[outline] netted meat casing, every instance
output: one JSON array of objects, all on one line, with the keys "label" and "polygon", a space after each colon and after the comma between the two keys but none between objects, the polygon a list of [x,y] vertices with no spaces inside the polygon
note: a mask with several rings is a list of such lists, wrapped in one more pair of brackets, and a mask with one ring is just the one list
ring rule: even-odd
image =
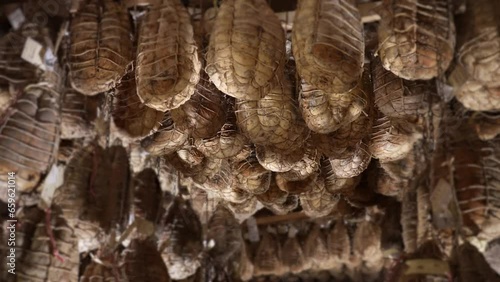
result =
[{"label": "netted meat casing", "polygon": [[368,277],[373,276],[377,276],[383,267],[384,266],[383,257],[383,253],[381,247],[381,239],[382,231],[379,224],[372,221],[365,220],[358,224],[353,237],[353,254],[363,262],[362,268],[363,274]]},{"label": "netted meat casing", "polygon": [[277,235],[264,231],[261,238],[258,246],[253,257],[254,272],[254,276],[273,275],[278,275],[278,276],[283,274],[282,257],[282,252],[280,243]]},{"label": "netted meat casing", "polygon": [[225,110],[223,125],[221,125],[215,135],[213,135],[208,138],[195,138],[194,146],[208,157],[224,159],[233,158],[249,146],[248,140],[237,126],[237,123],[235,111],[235,99],[225,96],[224,98]]},{"label": "netted meat casing", "polygon": [[349,194],[358,185],[360,181],[360,177],[358,176],[347,178],[342,178],[337,176],[332,168],[332,165],[329,159],[323,158],[321,161],[321,172],[323,179],[324,177],[325,189],[332,194]]},{"label": "netted meat casing", "polygon": [[400,77],[409,80],[427,80],[445,73],[453,58],[455,46],[455,27],[453,19],[453,11],[451,1],[447,0],[384,0],[380,24],[378,28],[379,54],[384,67]]},{"label": "netted meat casing", "polygon": [[163,0],[160,5],[152,6],[144,18],[139,30],[138,47],[136,61],[136,77],[138,94],[142,102],[150,107],[160,111],[167,111],[178,107],[188,101],[195,91],[195,87],[199,80],[201,65],[198,56],[197,48],[189,15],[186,9],[179,0]]},{"label": "netted meat casing", "polygon": [[67,88],[62,98],[61,111],[61,139],[76,139],[91,136],[93,128],[92,122],[93,122],[97,115],[97,107],[98,101],[97,97],[89,97],[81,94],[71,88]]},{"label": "netted meat casing", "polygon": [[[335,149],[327,148],[326,152],[330,154],[328,160],[330,162],[331,172],[338,178],[351,178],[360,175],[368,166],[372,158],[372,155],[369,149],[370,143],[369,135],[371,131],[370,127],[372,123],[373,116],[372,111],[368,111],[353,122],[341,128],[327,137],[334,139],[336,148]],[[334,140],[330,140],[323,144],[321,149],[324,150],[324,145],[329,144]]]},{"label": "netted meat casing", "polygon": [[418,179],[420,171],[427,169],[426,167],[418,166],[417,161],[424,159],[416,156],[420,153],[418,153],[416,147],[405,157],[396,161],[382,162],[382,163],[376,161],[375,166],[371,172],[373,177],[373,179],[376,184],[373,190],[381,194],[388,196],[394,196],[399,198],[406,187],[412,185],[414,179]]},{"label": "netted meat casing", "polygon": [[163,122],[158,131],[151,135],[141,140],[141,146],[148,152],[153,155],[167,155],[173,153],[182,147],[186,142],[189,136],[189,132],[183,128],[178,127],[173,121],[171,117],[169,112],[165,113]]},{"label": "netted meat casing", "polygon": [[263,198],[267,196],[266,193],[269,193],[269,189],[267,192],[256,196],[256,197],[265,208],[269,210],[274,214],[279,215],[284,215],[289,213],[296,209],[299,205],[299,199],[298,195],[294,195],[281,191],[272,196],[280,197],[273,202],[268,200],[271,198],[265,199]]},{"label": "netted meat casing", "polygon": [[193,181],[202,184],[209,180],[211,178],[215,176],[227,162],[227,160],[218,159],[214,159],[203,156],[203,154],[194,148],[185,148],[187,149],[182,149],[172,154],[165,156],[165,160],[176,168],[180,172],[187,177],[191,177]]},{"label": "netted meat casing", "polygon": [[[59,104],[60,95],[50,86],[42,84],[34,84],[26,87],[19,98],[3,117],[2,124],[0,128],[0,170],[2,174],[0,181],[7,181],[6,177],[8,172],[16,172],[16,189],[20,192],[28,192],[33,189],[55,160],[60,136],[60,115]],[[2,193],[2,200],[4,196],[8,193]],[[8,185],[4,185],[5,189]]]},{"label": "netted meat casing", "polygon": [[419,172],[425,169],[418,167],[417,162],[420,158],[417,154],[417,149],[415,149],[404,158],[396,161],[380,163],[380,167],[383,171],[385,173],[391,177],[399,181],[408,181],[413,179]]},{"label": "netted meat casing", "polygon": [[274,213],[279,215],[288,213],[298,207],[299,201],[297,195],[292,195],[285,191],[279,188],[276,176],[272,176],[269,188],[266,192],[255,196],[262,204],[262,205]]},{"label": "netted meat casing", "polygon": [[218,90],[209,80],[205,72],[202,72],[194,93],[188,101],[177,108],[170,111],[171,115],[174,122],[179,126],[187,128],[190,132],[193,138],[209,138],[214,137],[225,123],[227,111],[226,110],[227,106],[225,95]]},{"label": "netted meat casing", "polygon": [[355,107],[357,113],[356,117],[345,123],[334,131],[328,134],[323,134],[313,133],[311,136],[312,141],[317,145],[319,151],[325,155],[332,158],[341,158],[352,153],[359,145],[366,136],[371,132],[370,128],[372,125],[374,117],[373,118],[374,107],[372,95],[369,83],[371,83],[368,78],[368,72],[365,72],[359,86],[349,93],[349,95],[355,95],[358,100],[359,105]]},{"label": "netted meat casing", "polygon": [[377,111],[372,130],[369,149],[374,158],[378,159],[382,162],[394,161],[402,159],[408,155],[413,148],[416,141],[417,141],[422,137],[422,133],[416,124],[403,119],[394,118],[390,118]]},{"label": "netted meat casing", "polygon": [[160,207],[162,195],[161,185],[154,170],[150,168],[146,168],[133,177],[131,184],[134,199],[133,200],[133,211],[136,218],[140,217],[150,222],[155,223],[159,216],[161,207]]},{"label": "netted meat casing", "polygon": [[271,175],[271,177],[269,187],[266,191],[260,194],[256,195],[257,199],[265,206],[275,204],[283,204],[286,200],[288,196],[287,192],[280,189],[276,181],[276,177],[275,175]]},{"label": "netted meat casing", "polygon": [[500,86],[494,87],[490,87],[479,81],[473,79],[469,79],[459,87],[455,88],[456,89],[454,93],[455,97],[467,108],[477,111],[496,111],[500,109],[500,99],[497,97],[500,97]]},{"label": "netted meat casing", "polygon": [[281,204],[272,203],[272,204],[263,205],[272,212],[277,215],[285,215],[295,210],[299,207],[299,196],[297,195],[288,194],[285,201]]},{"label": "netted meat casing", "polygon": [[[167,282],[171,281],[165,264],[160,253],[157,248],[156,243],[153,239],[144,239],[146,240],[133,239],[123,253],[123,266],[128,281],[139,281],[150,282],[154,281],[163,282]],[[148,271],[145,271],[146,267]]]},{"label": "netted meat casing", "polygon": [[346,226],[343,220],[338,220],[334,225],[332,229],[328,232],[326,240],[327,244],[327,248],[330,255],[330,260],[337,262],[347,263],[351,256],[351,240]]},{"label": "netted meat casing", "polygon": [[47,47],[48,43],[48,31],[36,24],[31,22],[26,22],[16,31],[11,31],[0,39],[0,84],[10,83],[24,85],[37,82],[42,72],[38,67],[24,60],[21,57],[25,43],[28,37]]},{"label": "netted meat casing", "polygon": [[[500,87],[500,31],[499,26],[500,6],[496,2],[482,0],[478,1],[467,1],[467,8],[465,14],[460,17],[457,24],[460,32],[458,38],[459,48],[457,62],[459,66],[463,67],[466,74],[466,79],[473,81],[486,87],[492,89]],[[492,106],[487,103],[483,103],[481,97],[476,96],[475,92],[466,90],[466,85],[457,89],[456,97],[467,106],[475,110],[493,110]],[[484,100],[494,100],[495,110],[499,110],[499,101],[498,91],[490,91],[489,95],[485,96]],[[469,99],[470,103],[466,103]]]},{"label": "netted meat casing", "polygon": [[309,260],[311,264],[311,269],[318,270],[329,269],[330,255],[328,251],[326,238],[324,233],[319,224],[314,224],[309,231],[303,245],[304,250],[304,254],[307,260]]},{"label": "netted meat casing", "polygon": [[476,112],[472,116],[470,121],[473,125],[479,138],[484,141],[491,140],[500,135],[500,115],[496,113]]},{"label": "netted meat casing", "polygon": [[367,169],[370,162],[372,158],[372,153],[370,152],[367,137],[359,142],[350,150],[342,156],[338,158],[334,158],[330,157],[329,159],[331,170],[337,178],[352,178],[357,176]]},{"label": "netted meat casing", "polygon": [[377,203],[378,196],[369,185],[367,182],[367,180],[362,177],[359,185],[357,185],[352,189],[346,190],[341,194],[346,202],[353,207],[358,209],[362,209]]},{"label": "netted meat casing", "polygon": [[314,187],[313,183],[317,180],[320,172],[319,168],[319,164],[316,162],[312,164],[311,163],[311,167],[306,168],[300,173],[294,168],[299,168],[302,166],[296,164],[293,169],[286,172],[280,172],[276,173],[276,181],[280,189],[288,193],[293,194],[300,194],[309,191]]},{"label": "netted meat casing", "polygon": [[244,243],[240,224],[229,209],[221,204],[219,204],[208,222],[207,236],[208,240],[213,240],[215,244],[209,251],[210,256],[217,264],[222,266],[227,264],[231,260],[236,258],[240,253]]},{"label": "netted meat casing", "polygon": [[450,262],[451,267],[453,272],[456,273],[460,282],[479,280],[488,281],[494,281],[500,279],[499,275],[489,266],[483,255],[478,249],[469,242],[466,242],[458,246],[454,249],[452,255]]},{"label": "netted meat casing", "polygon": [[329,93],[345,93],[354,88],[362,74],[364,59],[364,46],[363,27],[360,15],[354,0],[315,0],[313,1],[299,1],[294,20],[294,27],[292,31],[293,45],[293,52],[297,65],[297,70],[301,78],[316,88]]},{"label": "netted meat casing", "polygon": [[226,201],[231,202],[240,203],[244,201],[250,197],[248,193],[240,188],[235,184],[236,180],[231,171],[231,166],[226,162],[222,162],[220,165],[212,175],[208,177],[203,176],[201,177],[197,176],[191,177],[198,186],[202,189],[210,193],[214,196]]},{"label": "netted meat casing", "polygon": [[93,174],[90,190],[93,195],[92,203],[95,205],[89,212],[89,219],[98,222],[102,229],[107,232],[112,229],[122,230],[128,222],[130,198],[129,193],[130,177],[131,179],[128,156],[125,148],[119,145],[114,145],[106,148],[101,156],[102,158],[97,161],[98,167]]},{"label": "netted meat casing", "polygon": [[414,120],[420,115],[427,113],[429,109],[431,97],[437,90],[433,86],[433,81],[410,81],[402,79],[384,68],[379,58],[375,58],[371,64],[371,71],[373,79],[373,88],[375,104],[379,111],[390,118],[400,118]]},{"label": "netted meat casing", "polygon": [[282,264],[285,269],[292,273],[299,273],[308,269],[309,267],[309,263],[303,252],[302,247],[296,235],[292,237],[288,237],[283,244],[281,248],[282,250]]},{"label": "netted meat casing", "polygon": [[251,196],[251,197],[244,201],[240,203],[236,203],[230,202],[226,203],[226,205],[233,213],[237,219],[241,222],[245,220],[254,214],[260,209],[262,208],[262,206],[255,196]]},{"label": "netted meat casing", "polygon": [[199,267],[203,247],[202,242],[202,226],[196,214],[188,202],[180,198],[176,197],[173,203],[162,222],[163,226],[159,232],[159,241],[158,245],[164,261],[167,266],[170,278],[178,280],[186,278],[194,274]]},{"label": "netted meat casing", "polygon": [[17,275],[18,279],[22,281],[55,281],[59,280],[66,281],[78,281],[79,256],[76,237],[73,229],[68,225],[66,220],[62,216],[59,209],[53,205],[49,214],[45,214],[46,220],[41,220],[37,225],[29,246],[26,250],[26,255],[19,261],[20,265]]},{"label": "netted meat casing", "polygon": [[282,79],[279,86],[271,90],[264,98],[254,101],[247,101],[241,100],[237,101],[237,105],[236,116],[238,125],[241,130],[255,145],[272,146],[280,150],[290,152],[301,148],[305,141],[309,131],[301,118],[296,102],[293,97],[292,88],[290,82],[286,79]]},{"label": "netted meat casing", "polygon": [[73,156],[67,164],[64,174],[64,181],[63,185],[55,190],[54,194],[53,203],[59,206],[62,214],[70,227],[74,229],[77,237],[81,242],[92,240],[100,230],[98,222],[89,220],[88,215],[93,208],[92,194],[95,190],[93,181],[93,177],[97,170],[104,152],[101,147],[92,144],[86,146],[75,152]]},{"label": "netted meat casing", "polygon": [[321,155],[318,151],[314,146],[312,142],[309,141],[306,145],[304,154],[301,160],[295,163],[291,169],[285,172],[279,173],[280,177],[289,181],[297,181],[306,179],[318,172],[320,167],[320,159]]},{"label": "netted meat casing", "polygon": [[[285,172],[280,173],[276,173],[276,182],[279,188],[284,191],[292,195],[300,194],[311,190],[315,186],[311,184],[318,179],[319,167],[318,161],[312,164],[308,167],[304,167],[301,165],[307,165],[307,162],[300,165],[296,164],[292,170]],[[300,171],[298,169],[304,169]]]},{"label": "netted meat casing", "polygon": [[253,145],[251,144],[245,144],[240,152],[234,156],[228,159],[231,161],[234,162],[242,161],[250,157],[255,151],[255,149]]},{"label": "netted meat casing", "polygon": [[362,97],[363,95],[359,95],[356,90],[363,91],[360,86],[350,92],[338,94],[323,91],[314,88],[303,80],[301,84],[301,89],[299,97],[300,110],[303,118],[309,129],[317,133],[326,134],[333,132],[342,126],[351,122],[357,118],[362,112],[366,102]]},{"label": "netted meat casing", "polygon": [[458,52],[458,63],[464,66],[471,78],[478,80],[492,86],[500,86],[498,79],[500,72],[499,68],[500,60],[498,51],[500,40],[499,20],[498,16],[500,15],[498,3],[485,0],[475,1],[468,0],[465,14],[461,16],[460,27],[461,28],[458,40],[460,44]]},{"label": "netted meat casing", "polygon": [[126,8],[119,3],[109,0],[102,1],[92,0],[86,0],[83,6],[73,18],[70,27],[71,41],[69,61],[70,70],[69,77],[72,87],[83,94],[88,95],[93,95],[111,90],[127,71],[133,59],[133,49],[130,31],[131,31],[131,26]]},{"label": "netted meat casing", "polygon": [[251,279],[253,275],[254,265],[253,267],[252,258],[252,250],[250,245],[247,241],[242,245],[240,257],[237,261],[238,262],[238,266],[236,270],[236,272],[243,281],[247,281]]},{"label": "netted meat casing", "polygon": [[189,187],[189,191],[191,199],[191,204],[193,209],[196,213],[202,225],[206,225],[210,219],[212,214],[213,214],[217,207],[222,201],[219,197],[212,195],[212,193],[206,191],[193,185]]},{"label": "netted meat casing", "polygon": [[124,135],[132,139],[145,137],[156,131],[161,126],[165,114],[147,106],[142,103],[137,94],[137,90],[135,80],[133,73],[127,73],[121,80],[116,89],[112,114],[114,123],[119,130],[124,133]]},{"label": "netted meat casing", "polygon": [[119,273],[111,267],[104,266],[103,264],[92,261],[89,265],[86,266],[84,271],[80,278],[79,282],[118,282],[120,278],[119,277]]},{"label": "netted meat casing", "polygon": [[278,18],[264,0],[231,0],[223,3],[218,10],[218,14],[214,22],[207,54],[207,62],[206,71],[210,78],[217,88],[226,94],[241,100],[259,100],[268,94],[270,90],[277,85],[276,77],[282,77],[285,57],[285,35]]},{"label": "netted meat casing", "polygon": [[221,159],[232,158],[239,154],[244,148],[248,143],[247,138],[237,129],[235,124],[231,123],[225,123],[215,137],[204,139],[195,139],[195,147],[207,157],[217,158]]},{"label": "netted meat casing", "polygon": [[243,203],[253,196],[243,187],[242,187],[235,176],[231,166],[228,162],[223,160],[224,161],[216,161],[212,164],[218,164],[214,171],[207,175],[203,175],[204,173],[191,177],[194,181],[201,184],[200,187],[218,197],[222,200],[233,203]]},{"label": "netted meat casing", "polygon": [[278,149],[272,146],[256,146],[255,150],[257,159],[263,168],[275,172],[285,172],[289,171],[294,168],[295,164],[303,158],[304,154],[304,148],[299,148],[298,150],[290,152]]},{"label": "netted meat casing", "polygon": [[497,227],[493,227],[498,224],[498,208],[500,196],[498,192],[500,185],[500,180],[496,169],[498,165],[499,148],[497,143],[484,142],[478,141],[463,141],[448,145],[435,155],[433,162],[433,172],[430,192],[446,188],[454,192],[458,211],[452,212],[453,217],[458,217],[453,219],[457,225],[459,221],[465,235],[476,235],[480,233],[482,237],[490,239],[497,237],[500,233]]},{"label": "netted meat casing", "polygon": [[283,173],[277,173],[276,176],[276,182],[278,186],[281,190],[293,195],[295,195],[303,193],[309,191],[315,186],[311,184],[311,183],[317,180],[317,174],[313,174],[308,177],[304,179],[296,180],[290,180],[286,179],[283,175]]},{"label": "netted meat casing", "polygon": [[[336,132],[329,134],[322,134],[312,133],[310,138],[315,145],[319,152],[323,155],[329,157],[339,157],[344,156],[348,149],[344,146],[338,146],[339,144],[337,141],[338,138],[334,138]],[[344,142],[350,140],[340,139]]]},{"label": "netted meat casing", "polygon": [[387,196],[394,197],[398,197],[402,194],[401,193],[403,187],[407,186],[407,182],[396,179],[385,173],[384,173],[382,169],[377,170],[380,174],[376,179],[376,185],[373,190],[377,193]]},{"label": "netted meat casing", "polygon": [[239,188],[253,194],[259,194],[263,193],[267,191],[269,187],[271,179],[271,172],[262,167],[255,156],[252,156],[240,162],[236,162],[232,163],[232,171],[235,176],[238,187]]},{"label": "netted meat casing", "polygon": [[[187,146],[186,146],[177,151],[176,153],[180,160],[184,163],[190,167],[198,166],[198,165],[202,164],[204,159],[206,159],[206,157],[199,151],[193,147]],[[184,170],[180,167],[176,168],[182,171],[181,172]]]},{"label": "netted meat casing", "polygon": [[339,200],[338,194],[337,196],[329,192],[325,189],[325,180],[321,173],[315,181],[309,184],[313,186],[307,190],[308,191],[299,195],[301,205],[306,215],[313,217],[320,217],[325,216],[331,213],[335,208]]},{"label": "netted meat casing", "polygon": [[12,282],[19,281],[16,276],[8,272],[9,267],[8,263],[9,263],[7,255],[10,251],[9,248],[14,248],[16,259],[19,263],[27,255],[27,251],[31,244],[38,223],[42,220],[44,215],[42,210],[35,206],[30,207],[24,207],[17,216],[18,224],[16,225],[15,236],[15,246],[9,246],[7,243],[10,235],[9,231],[12,230],[6,228],[15,223],[8,222],[3,219],[1,220],[2,232],[0,232],[1,238],[6,244],[0,247],[2,254],[4,254],[0,260],[1,265],[0,266],[0,278],[6,282]]}]

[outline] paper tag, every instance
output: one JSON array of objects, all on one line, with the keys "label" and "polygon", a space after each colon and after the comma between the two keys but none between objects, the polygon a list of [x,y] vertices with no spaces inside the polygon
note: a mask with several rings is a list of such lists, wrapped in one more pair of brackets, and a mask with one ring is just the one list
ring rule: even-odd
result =
[{"label": "paper tag", "polygon": [[14,30],[16,30],[20,28],[21,26],[25,21],[26,20],[20,8],[18,8],[8,15],[8,19],[10,23]]},{"label": "paper tag", "polygon": [[44,56],[44,63],[48,70],[53,70],[57,59],[54,55],[52,50],[51,48],[47,48],[47,49]]},{"label": "paper tag", "polygon": [[41,52],[43,48],[43,46],[35,40],[29,37],[28,37],[25,42],[23,50],[21,56],[22,59],[36,66],[45,71],[47,69],[46,68],[43,61],[41,57]]},{"label": "paper tag", "polygon": [[248,230],[248,240],[251,242],[258,242],[260,239],[259,230],[257,226],[256,219],[253,217],[249,217],[246,222]]},{"label": "paper tag", "polygon": [[51,206],[52,200],[56,189],[63,185],[64,181],[65,166],[56,164],[54,164],[46,176],[42,183],[40,187],[41,191],[41,204],[43,209],[47,208]]}]

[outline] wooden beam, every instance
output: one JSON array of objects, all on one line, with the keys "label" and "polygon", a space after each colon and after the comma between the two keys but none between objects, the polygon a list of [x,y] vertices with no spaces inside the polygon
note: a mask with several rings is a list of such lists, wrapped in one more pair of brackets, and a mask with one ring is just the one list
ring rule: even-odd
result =
[{"label": "wooden beam", "polygon": [[267,225],[271,224],[287,222],[292,221],[308,219],[309,217],[303,212],[294,212],[296,213],[291,213],[283,215],[276,215],[256,218],[256,224],[259,225]]}]

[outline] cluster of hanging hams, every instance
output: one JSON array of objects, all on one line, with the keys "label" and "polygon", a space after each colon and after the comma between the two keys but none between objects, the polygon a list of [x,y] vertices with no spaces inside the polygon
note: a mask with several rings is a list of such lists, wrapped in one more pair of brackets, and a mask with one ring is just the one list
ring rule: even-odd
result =
[{"label": "cluster of hanging hams", "polygon": [[[393,282],[402,277],[424,278],[439,276],[446,282],[452,273],[464,281],[480,272],[485,281],[499,272],[500,204],[500,5],[495,1],[465,0],[465,13],[452,0],[383,0],[378,4],[379,23],[364,24],[357,0],[298,0],[291,30],[286,30],[266,0],[224,0],[216,7],[192,14],[179,0],[82,0],[45,26],[29,20],[0,37],[0,200],[7,202],[8,172],[16,173],[16,201],[21,208],[18,241],[21,281],[79,280],[130,281],[224,281],[231,272],[243,279],[273,280],[272,276],[308,281],[304,273],[330,273],[324,278],[368,281],[384,275]],[[313,223],[301,233],[285,235],[269,227],[251,245],[243,239],[239,224],[264,209],[278,216],[300,212],[312,219],[336,217],[334,225]],[[385,208],[388,199],[396,201],[395,218],[388,229],[401,231],[391,235],[401,241],[392,266],[384,261],[384,231],[373,221],[364,219],[367,207]],[[50,182],[59,167],[65,168],[61,186]],[[355,216],[359,222],[347,233],[344,218]],[[25,57],[29,42],[40,49],[29,61]],[[478,256],[474,270],[460,268],[473,256]],[[142,271],[145,266],[155,267],[149,274]],[[18,8],[30,15],[27,4]]]},{"label": "cluster of hanging hams", "polygon": [[[220,204],[208,220],[206,235],[196,213],[189,201],[181,196],[162,191],[159,179],[153,169],[147,168],[132,176],[125,148],[117,144],[105,149],[93,143],[74,153],[68,163],[63,185],[57,188],[50,207],[24,206],[18,214],[19,223],[15,232],[16,244],[17,276],[9,275],[6,268],[6,261],[2,261],[2,281],[54,281],[60,279],[64,281],[138,281],[165,281],[191,279],[186,281],[207,281],[202,278],[208,266],[223,268],[227,262],[238,254],[242,239],[239,223],[228,209]],[[204,247],[203,240],[216,242],[209,248]],[[7,240],[9,233],[2,233],[2,240]],[[7,227],[10,223],[2,220],[2,227]],[[8,246],[1,246],[2,251],[7,251]]]}]

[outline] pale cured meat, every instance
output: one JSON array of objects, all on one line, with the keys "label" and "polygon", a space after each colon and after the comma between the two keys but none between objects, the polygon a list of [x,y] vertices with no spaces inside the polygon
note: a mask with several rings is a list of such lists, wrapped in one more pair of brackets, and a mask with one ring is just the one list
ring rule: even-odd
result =
[{"label": "pale cured meat", "polygon": [[229,0],[222,3],[213,26],[207,53],[207,62],[206,71],[217,88],[226,94],[241,100],[258,100],[266,96],[271,89],[279,85],[275,78],[282,79],[285,59],[285,35],[279,20],[265,0]]},{"label": "pale cured meat", "polygon": [[500,5],[495,1],[480,0],[478,1],[466,1],[467,7],[465,14],[459,18],[457,26],[461,29],[458,35],[458,65],[452,74],[450,79],[453,85],[456,98],[466,107],[478,111],[492,111],[500,109],[500,9]]},{"label": "pale cured meat", "polygon": [[70,67],[69,77],[73,88],[85,95],[93,95],[111,90],[119,81],[126,72],[133,59],[133,47],[130,33],[131,27],[126,8],[117,2],[110,0],[99,1],[97,0],[85,0],[80,9],[73,19],[70,27],[71,41],[69,61]]},{"label": "pale cured meat", "polygon": [[354,1],[350,0],[300,0],[296,11],[292,33],[293,45],[293,52],[297,65],[297,70],[302,79],[313,86],[328,93],[345,93],[352,89],[356,86],[363,71],[364,55],[364,46],[363,27],[360,15]]},{"label": "pale cured meat", "polygon": [[412,80],[427,80],[445,73],[453,58],[455,46],[455,28],[453,20],[453,13],[451,1],[447,0],[384,0],[380,24],[378,28],[379,53],[383,66],[401,78]]},{"label": "pale cured meat", "polygon": [[[16,189],[21,192],[29,192],[37,185],[43,174],[47,172],[55,159],[60,136],[60,95],[53,87],[45,84],[36,84],[26,87],[21,95],[14,105],[9,109],[3,119],[0,129],[0,163],[1,181],[8,182],[5,178],[8,172],[15,172],[16,176]],[[1,197],[5,197],[7,193],[5,191]],[[6,189],[7,185],[3,185],[2,189]]]},{"label": "pale cured meat", "polygon": [[139,31],[136,61],[136,72],[137,92],[142,102],[151,108],[161,111],[167,111],[178,107],[188,101],[193,94],[199,79],[201,64],[198,57],[198,53],[188,12],[179,0],[164,0],[158,5],[152,6],[142,21]]}]

